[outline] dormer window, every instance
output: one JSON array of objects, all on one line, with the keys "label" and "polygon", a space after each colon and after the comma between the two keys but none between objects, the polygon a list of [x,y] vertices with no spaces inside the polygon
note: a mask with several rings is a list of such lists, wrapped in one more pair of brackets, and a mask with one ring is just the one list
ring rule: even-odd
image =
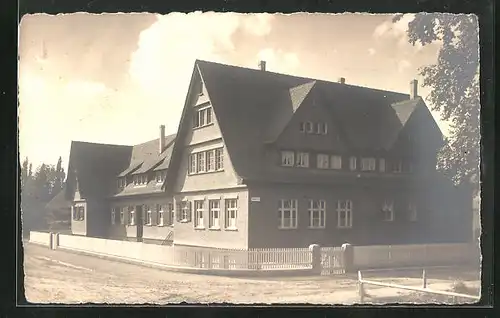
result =
[{"label": "dormer window", "polygon": [[165,181],[166,171],[164,170],[160,170],[162,171],[156,171],[156,175],[155,178],[157,183],[163,183],[164,179]]},{"label": "dormer window", "polygon": [[198,128],[203,127],[209,125],[213,123],[212,108],[211,106],[210,106],[195,110],[195,112],[193,115],[193,128]]},{"label": "dormer window", "polygon": [[133,180],[134,186],[146,185],[148,182],[148,178],[146,174],[138,174],[133,176]]},{"label": "dormer window", "polygon": [[305,126],[306,130],[305,128],[306,133],[313,133],[314,129],[313,124],[312,122],[307,122],[306,121]]}]

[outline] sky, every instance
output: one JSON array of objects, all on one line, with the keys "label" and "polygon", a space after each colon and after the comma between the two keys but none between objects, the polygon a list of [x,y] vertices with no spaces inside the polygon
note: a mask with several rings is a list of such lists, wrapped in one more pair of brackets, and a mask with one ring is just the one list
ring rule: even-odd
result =
[{"label": "sky", "polygon": [[[397,23],[392,23],[392,15],[348,14],[262,14],[208,13],[195,12],[189,14],[173,13],[166,15],[144,14],[106,14],[94,15],[83,13],[50,16],[43,14],[23,16],[19,33],[19,144],[21,161],[27,156],[35,167],[42,163],[55,164],[60,155],[67,168],[71,140],[132,145],[158,138],[160,125],[166,125],[166,133],[176,133],[195,59],[199,59],[252,68],[257,68],[259,60],[265,60],[268,71],[332,81],[344,76],[349,84],[405,93],[409,93],[411,79],[423,80],[418,75],[418,68],[436,63],[440,43],[423,46],[409,44],[406,31],[413,15],[406,15]],[[449,125],[439,120],[439,114],[432,113],[446,136]],[[425,98],[429,93],[429,89],[419,87],[419,95]]]}]

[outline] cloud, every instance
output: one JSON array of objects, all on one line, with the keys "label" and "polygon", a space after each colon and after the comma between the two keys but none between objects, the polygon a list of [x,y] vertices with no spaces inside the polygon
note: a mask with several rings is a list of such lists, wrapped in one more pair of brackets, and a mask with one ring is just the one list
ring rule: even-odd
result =
[{"label": "cloud", "polygon": [[371,55],[371,56],[376,54],[376,50],[373,48],[369,48],[368,50],[368,54]]},{"label": "cloud", "polygon": [[266,48],[259,51],[256,56],[258,60],[265,60],[270,67],[267,69],[270,71],[280,73],[294,73],[294,72],[300,64],[300,61],[298,55],[292,52],[288,52],[278,49]]},{"label": "cloud", "polygon": [[398,70],[400,73],[405,71],[413,65],[408,61],[406,60],[400,60],[397,64]]},{"label": "cloud", "polygon": [[[392,21],[392,17],[388,20],[387,20],[376,26],[373,32],[372,37],[377,40],[391,40],[396,42],[400,46],[405,46],[409,45],[409,39],[407,34],[408,28],[408,24],[415,18],[415,14],[404,14],[401,19],[394,23]],[[419,43],[417,43],[413,46],[416,51],[420,51],[422,49],[422,45]]]}]

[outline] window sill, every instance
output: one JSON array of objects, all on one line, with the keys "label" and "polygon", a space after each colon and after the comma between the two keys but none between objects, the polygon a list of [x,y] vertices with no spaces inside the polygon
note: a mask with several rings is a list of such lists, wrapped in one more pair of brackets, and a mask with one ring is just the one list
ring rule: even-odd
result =
[{"label": "window sill", "polygon": [[133,188],[140,188],[145,187],[148,185],[146,184],[137,184],[139,185],[134,185]]},{"label": "window sill", "polygon": [[279,230],[295,230],[298,228],[296,227],[278,227]]},{"label": "window sill", "polygon": [[337,226],[337,229],[346,230],[352,229],[352,225],[351,227],[343,227]]},{"label": "window sill", "polygon": [[308,229],[315,230],[322,230],[326,228],[325,226],[320,227],[316,227],[308,226]]},{"label": "window sill", "polygon": [[208,171],[193,173],[188,173],[188,176],[191,176],[202,175],[215,173],[222,172],[225,170],[223,169],[219,169],[221,170],[216,170]]},{"label": "window sill", "polygon": [[224,229],[227,231],[238,231],[238,229],[234,227],[229,227]]},{"label": "window sill", "polygon": [[210,227],[209,230],[212,231],[219,231],[222,229],[219,227]]},{"label": "window sill", "polygon": [[188,223],[188,221],[184,219],[185,220],[180,220],[179,223]]},{"label": "window sill", "polygon": [[196,227],[193,228],[196,230],[204,230],[207,228],[200,226]]},{"label": "window sill", "polygon": [[215,125],[214,124],[213,121],[212,123],[206,124],[201,126],[193,127],[193,130],[196,130],[204,128],[211,126]]}]

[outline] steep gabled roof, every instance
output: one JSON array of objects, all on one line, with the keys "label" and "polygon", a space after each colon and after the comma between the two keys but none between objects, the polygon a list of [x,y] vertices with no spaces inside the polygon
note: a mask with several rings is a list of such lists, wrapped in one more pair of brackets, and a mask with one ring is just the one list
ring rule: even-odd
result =
[{"label": "steep gabled roof", "polygon": [[[401,117],[403,113],[398,114],[400,108],[399,103],[409,100],[409,95],[357,86],[280,74],[271,72],[238,67],[203,61],[196,61],[195,70],[198,69],[212,104],[227,150],[237,174],[243,178],[267,172],[264,167],[265,150],[264,143],[274,140],[283,130],[309,93],[314,90],[333,114],[347,145],[352,149],[363,151],[388,149],[393,142],[394,134],[402,128]],[[397,105],[394,109],[393,104]]]},{"label": "steep gabled roof", "polygon": [[113,188],[112,180],[129,165],[132,148],[131,146],[115,145],[93,143],[77,141],[72,141],[68,169],[68,173],[66,185],[66,198],[70,199],[72,191],[76,188],[74,182],[77,176],[79,192],[84,196],[94,196],[101,197],[109,195]]},{"label": "steep gabled roof", "polygon": [[135,163],[142,162],[141,166],[136,170],[130,173],[135,174],[145,173],[155,168],[163,162],[165,158],[168,153],[167,149],[169,149],[175,138],[175,134],[165,136],[165,147],[160,155],[159,152],[159,138],[151,141],[134,146],[133,147],[131,163]]}]

